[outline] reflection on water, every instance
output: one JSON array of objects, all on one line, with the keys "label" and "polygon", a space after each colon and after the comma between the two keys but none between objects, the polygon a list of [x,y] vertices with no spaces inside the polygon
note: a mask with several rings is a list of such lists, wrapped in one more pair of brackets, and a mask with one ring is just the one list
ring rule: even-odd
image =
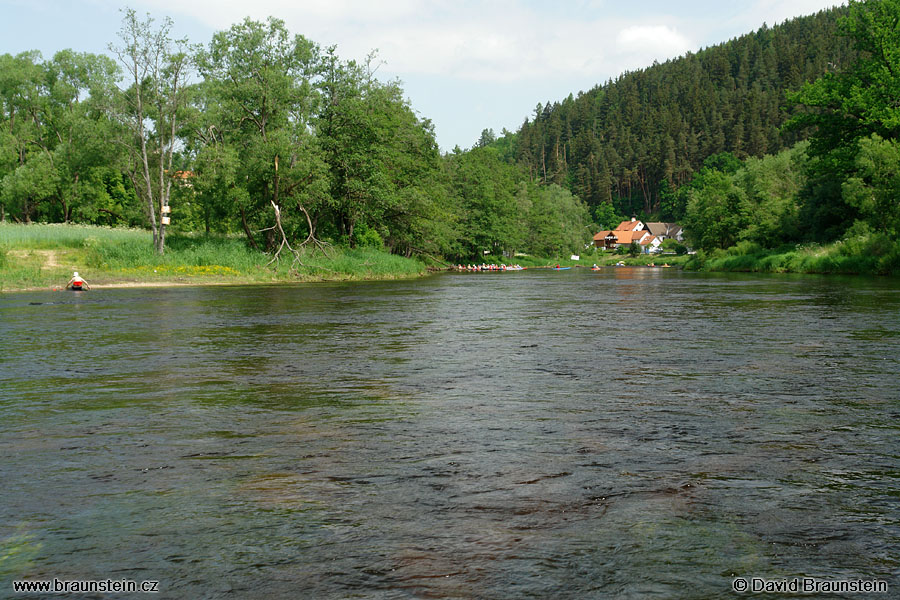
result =
[{"label": "reflection on water", "polygon": [[534,272],[441,276],[410,282],[263,287],[99,291],[79,296],[45,293],[0,295],[0,571],[8,594],[8,579],[159,579],[165,598],[239,597],[438,598],[730,597],[733,576],[885,579],[898,590],[898,453],[900,286],[890,280],[686,274],[672,270],[619,268],[596,272]]}]

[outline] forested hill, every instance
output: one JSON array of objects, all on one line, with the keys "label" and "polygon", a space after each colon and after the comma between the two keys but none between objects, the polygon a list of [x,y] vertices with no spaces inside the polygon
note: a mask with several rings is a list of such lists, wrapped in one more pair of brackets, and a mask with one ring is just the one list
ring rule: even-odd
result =
[{"label": "forested hill", "polygon": [[777,152],[796,143],[805,133],[781,134],[780,127],[794,112],[785,105],[785,92],[852,63],[857,56],[850,40],[837,34],[837,19],[847,12],[845,6],[769,27],[699,52],[621,76],[590,91],[538,107],[532,121],[527,119],[517,134],[511,134],[495,142],[510,158],[528,167],[533,180],[562,185],[593,207],[611,202],[620,214],[650,213],[658,210],[660,185],[676,187],[686,182],[709,155],[727,151],[741,158]]}]

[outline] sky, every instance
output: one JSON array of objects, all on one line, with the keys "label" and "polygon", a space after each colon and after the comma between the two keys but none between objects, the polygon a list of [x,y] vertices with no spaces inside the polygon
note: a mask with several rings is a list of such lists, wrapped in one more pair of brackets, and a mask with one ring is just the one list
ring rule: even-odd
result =
[{"label": "sky", "polygon": [[708,47],[758,29],[840,4],[840,0],[745,0],[737,3],[718,0],[493,0],[258,0],[239,2],[228,0],[134,0],[127,4],[113,0],[0,0],[0,54],[39,50],[48,60],[56,51],[68,48],[81,52],[108,53],[108,44],[118,42],[123,6],[132,8],[142,17],[148,14],[158,20],[169,17],[174,21],[173,34],[206,45],[215,33],[249,17],[261,21],[272,15],[284,20],[291,33],[300,34],[324,47],[335,45],[340,58],[360,60],[377,50],[379,79],[399,79],[413,110],[433,123],[437,141],[443,151],[474,146],[484,129],[517,131],[525,119],[533,117],[536,104],[557,101],[590,89],[622,74]]}]

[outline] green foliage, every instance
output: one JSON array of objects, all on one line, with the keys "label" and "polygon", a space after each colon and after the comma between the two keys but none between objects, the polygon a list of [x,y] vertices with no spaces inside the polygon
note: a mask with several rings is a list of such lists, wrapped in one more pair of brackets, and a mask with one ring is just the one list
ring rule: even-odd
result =
[{"label": "green foliage", "polygon": [[717,271],[737,271],[783,273],[791,272],[802,273],[841,274],[900,275],[900,242],[881,236],[865,239],[853,239],[824,246],[815,244],[807,246],[788,246],[774,250],[765,250],[747,241],[726,251],[719,251],[711,255],[700,252],[684,268]]},{"label": "green foliage", "polygon": [[324,109],[317,119],[317,130],[330,176],[331,216],[336,233],[352,245],[355,241],[354,229],[360,222],[375,227],[393,251],[409,255],[414,252],[432,252],[446,245],[440,227],[434,222],[442,217],[442,211],[434,202],[444,194],[439,190],[440,168],[439,154],[430,122],[419,119],[404,98],[402,90],[396,82],[382,83],[371,77],[373,57],[364,65],[340,63],[331,52],[325,60],[325,77],[322,87]]},{"label": "green foliage", "polygon": [[594,221],[601,230],[614,230],[622,221],[626,220],[625,216],[618,214],[612,204],[603,202],[594,207],[591,211]]},{"label": "green foliage", "polygon": [[526,222],[527,229],[525,249],[530,253],[546,257],[567,257],[574,253],[579,255],[591,241],[590,216],[586,205],[568,191],[552,183],[550,186],[533,189],[529,195],[532,199],[530,208],[527,213]]},{"label": "green foliage", "polygon": [[590,215],[586,205],[567,190],[558,185],[538,186],[528,181],[527,175],[520,167],[505,162],[493,145],[449,155],[445,160],[450,189],[455,197],[450,200],[457,205],[458,250],[449,255],[456,260],[481,260],[484,251],[497,255],[511,256],[517,251],[547,257],[566,257],[574,252],[580,253],[591,240]]},{"label": "green foliage", "polygon": [[45,213],[48,207],[39,205],[48,201],[55,195],[58,185],[56,174],[49,156],[43,154],[39,154],[10,173],[0,183],[0,199],[11,213],[23,215],[25,222],[29,222]]},{"label": "green foliage", "polygon": [[749,240],[768,248],[778,247],[786,242],[799,239],[801,229],[798,196],[806,182],[805,171],[806,150],[807,144],[803,142],[774,156],[768,155],[761,158],[748,158],[740,170],[735,173],[734,180],[743,190],[747,199],[748,221],[738,236],[741,240]]},{"label": "green foliage", "polygon": [[900,93],[900,29],[897,24],[900,13],[900,0],[850,0],[848,14],[839,21],[839,32],[845,39],[851,39],[860,56],[844,70],[829,72],[789,96],[791,102],[809,109],[798,114],[787,124],[789,129],[814,128],[809,151],[812,156],[823,159],[828,169],[850,170],[858,140],[876,133],[885,139],[892,139],[900,133],[900,111],[896,99]]},{"label": "green foliage", "polygon": [[223,218],[235,220],[229,229],[241,229],[255,247],[272,250],[282,241],[276,237],[274,204],[281,211],[282,227],[292,240],[304,240],[310,233],[306,216],[301,209],[314,212],[328,203],[325,167],[317,142],[310,130],[319,99],[312,80],[319,71],[318,46],[301,36],[291,36],[281,20],[270,18],[264,23],[247,19],[215,34],[207,49],[198,52],[197,65],[205,81],[196,100],[203,110],[204,133],[191,141],[198,157],[196,193],[205,230],[212,230],[211,223]]},{"label": "green foliage", "polygon": [[860,216],[873,226],[878,231],[896,236],[900,233],[900,174],[900,143],[896,140],[885,140],[876,134],[860,141],[860,149],[855,161],[856,175],[847,179],[843,185],[843,198],[848,205],[856,208]]},{"label": "green foliage", "polygon": [[688,197],[686,192],[687,188],[684,186],[678,190],[673,189],[668,180],[664,180],[660,182],[658,195],[659,199],[659,215],[662,220],[666,222],[681,222],[685,215]]},{"label": "green foliage", "polygon": [[448,156],[446,164],[450,186],[458,200],[459,211],[460,253],[456,258],[471,258],[481,256],[485,250],[499,254],[521,248],[524,243],[525,224],[521,217],[520,205],[527,212],[529,199],[527,193],[522,194],[519,185],[525,178],[518,168],[501,160],[495,148],[486,147]]},{"label": "green foliage", "polygon": [[22,222],[84,220],[97,216],[93,205],[95,180],[92,175],[95,170],[118,163],[108,139],[112,126],[104,107],[114,86],[117,68],[110,58],[66,50],[57,53],[51,60],[42,62],[38,52],[0,56],[0,199],[0,203],[9,217]]},{"label": "green foliage", "polygon": [[479,139],[475,146],[481,148],[488,146],[496,142],[497,139],[493,129],[484,129],[481,134]]},{"label": "green foliage", "polygon": [[721,152],[707,157],[703,162],[703,168],[721,172],[727,175],[732,175],[742,168],[743,164],[732,152]]},{"label": "green foliage", "polygon": [[384,247],[384,242],[382,238],[376,230],[369,227],[363,223],[360,223],[354,230],[354,246],[361,248],[369,248],[380,249]]},{"label": "green foliage", "polygon": [[[686,232],[696,247],[707,250],[730,247],[741,241],[751,242],[759,247],[774,248],[799,239],[802,230],[801,193],[806,185],[806,142],[773,156],[769,154],[761,158],[749,158],[739,165],[717,159],[701,170],[690,184],[678,191],[690,197],[684,221]],[[722,166],[724,170],[715,170],[712,165]]]},{"label": "green foliage", "polygon": [[900,133],[900,111],[896,99],[900,93],[900,30],[897,25],[900,14],[900,0],[862,1],[851,0],[846,16],[839,20],[839,32],[842,38],[852,42],[858,55],[850,64],[837,64],[816,81],[807,84],[789,96],[790,103],[803,108],[785,125],[788,131],[811,130],[807,173],[809,182],[801,195],[801,218],[806,225],[806,237],[819,240],[835,240],[859,217],[871,220],[875,226],[885,230],[892,228],[896,213],[887,201],[892,185],[888,171],[896,165],[890,143],[897,140]]},{"label": "green foliage", "polygon": [[681,256],[687,254],[688,250],[686,245],[673,238],[667,238],[661,242],[661,247],[663,251],[669,253],[673,252],[677,255]]},{"label": "green foliage", "polygon": [[363,279],[393,277],[397,278],[420,276],[425,270],[425,266],[421,262],[369,248],[356,248],[337,251],[330,257],[325,257],[319,253],[304,256],[304,265],[301,269],[302,273],[314,277],[321,277],[329,279]]},{"label": "green foliage", "polygon": [[749,223],[750,209],[744,190],[736,185],[731,177],[719,171],[705,171],[702,177],[702,183],[693,186],[684,221],[684,227],[697,248],[708,250],[718,248],[727,248],[736,242],[740,233]]}]

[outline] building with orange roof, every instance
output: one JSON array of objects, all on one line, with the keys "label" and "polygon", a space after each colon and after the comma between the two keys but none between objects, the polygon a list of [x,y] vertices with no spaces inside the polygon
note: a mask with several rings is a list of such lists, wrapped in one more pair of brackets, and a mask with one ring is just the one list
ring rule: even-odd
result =
[{"label": "building with orange roof", "polygon": [[663,241],[657,236],[649,235],[651,236],[646,236],[639,242],[641,246],[642,253],[654,253],[659,252],[660,247]]},{"label": "building with orange roof", "polygon": [[640,221],[633,217],[630,221],[623,221],[616,227],[615,231],[640,231],[645,229],[644,222]]},{"label": "building with orange roof", "polygon": [[617,239],[612,230],[605,230],[597,233],[593,238],[593,245],[598,248],[605,249],[614,249],[616,244]]},{"label": "building with orange roof", "polygon": [[596,247],[604,249],[613,249],[624,246],[629,246],[633,242],[640,244],[646,237],[652,237],[649,231],[645,230],[645,225],[639,220],[633,218],[629,221],[624,221],[619,224],[615,230],[609,231],[601,231],[594,236],[593,242]]}]

